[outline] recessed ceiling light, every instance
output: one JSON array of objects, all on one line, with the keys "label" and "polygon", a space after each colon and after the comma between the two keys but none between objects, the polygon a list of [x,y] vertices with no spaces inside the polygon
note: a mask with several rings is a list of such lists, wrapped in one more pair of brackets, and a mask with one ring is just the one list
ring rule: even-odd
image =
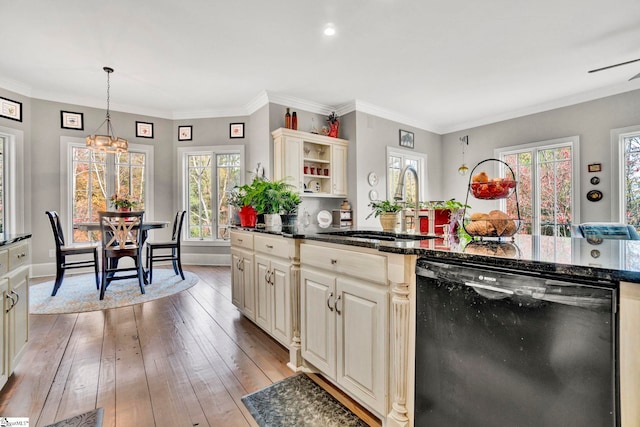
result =
[{"label": "recessed ceiling light", "polygon": [[335,27],[332,23],[328,23],[325,27],[323,33],[327,36],[333,36],[336,34],[336,30]]}]

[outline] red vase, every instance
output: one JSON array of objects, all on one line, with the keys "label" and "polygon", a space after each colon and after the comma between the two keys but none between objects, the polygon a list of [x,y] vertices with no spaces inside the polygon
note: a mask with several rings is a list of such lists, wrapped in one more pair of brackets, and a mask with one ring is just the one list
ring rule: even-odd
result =
[{"label": "red vase", "polygon": [[331,137],[338,138],[339,126],[339,121],[336,121],[332,123],[330,121],[329,126],[329,131],[328,136]]},{"label": "red vase", "polygon": [[255,227],[257,220],[257,212],[254,207],[250,206],[243,206],[238,213],[240,220],[240,225],[243,227]]}]

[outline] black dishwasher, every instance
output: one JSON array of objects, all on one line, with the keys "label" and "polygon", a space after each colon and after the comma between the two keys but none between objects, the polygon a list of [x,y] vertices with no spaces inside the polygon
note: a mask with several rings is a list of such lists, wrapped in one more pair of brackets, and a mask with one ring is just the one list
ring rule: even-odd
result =
[{"label": "black dishwasher", "polygon": [[619,409],[617,366],[617,286],[604,283],[571,283],[529,274],[442,263],[419,259],[417,267],[416,335],[415,427],[619,427]]}]

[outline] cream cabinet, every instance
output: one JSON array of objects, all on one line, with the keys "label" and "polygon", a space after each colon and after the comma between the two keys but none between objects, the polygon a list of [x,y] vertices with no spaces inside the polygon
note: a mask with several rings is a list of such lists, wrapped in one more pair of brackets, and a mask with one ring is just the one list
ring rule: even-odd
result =
[{"label": "cream cabinet", "polygon": [[290,350],[290,367],[296,371],[301,363],[300,351],[299,324],[299,240],[265,233],[240,230],[231,230],[232,279],[232,302],[247,317]]},{"label": "cream cabinet", "polygon": [[256,323],[285,346],[289,346],[292,342],[293,332],[291,315],[293,307],[292,302],[292,286],[297,284],[292,277],[293,273],[291,259],[296,257],[296,245],[294,240],[277,236],[257,235],[255,239],[255,252],[254,261],[256,288]]},{"label": "cream cabinet", "polygon": [[256,305],[255,290],[254,259],[253,250],[253,233],[234,230],[231,233],[231,256],[232,260],[231,291],[232,302],[248,319],[255,320],[255,303]]},{"label": "cream cabinet", "polygon": [[347,195],[347,163],[348,141],[289,129],[280,128],[272,132],[274,143],[274,165],[273,178],[277,180],[284,179],[298,189],[304,196],[315,197],[343,197]]},{"label": "cream cabinet", "polygon": [[387,349],[388,289],[386,285],[386,257],[377,254],[340,249],[334,246],[318,245],[314,243],[302,243],[300,247],[301,271],[301,335],[302,357],[347,392],[381,416],[386,415],[387,364],[388,358]]},{"label": "cream cabinet", "polygon": [[0,251],[0,295],[2,299],[2,314],[0,318],[0,328],[2,338],[0,342],[0,388],[5,384],[19,362],[25,351],[28,340],[29,293],[28,282],[29,274],[30,246],[29,241],[22,241],[2,247]]}]

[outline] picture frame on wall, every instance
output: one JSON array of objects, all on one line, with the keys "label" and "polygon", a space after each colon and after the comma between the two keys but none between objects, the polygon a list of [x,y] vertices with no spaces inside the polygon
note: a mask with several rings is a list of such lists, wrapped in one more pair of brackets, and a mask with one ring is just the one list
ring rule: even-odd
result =
[{"label": "picture frame on wall", "polygon": [[20,122],[22,122],[22,103],[17,101],[2,97],[0,97],[0,117],[2,117]]},{"label": "picture frame on wall", "polygon": [[601,172],[602,170],[602,165],[599,163],[595,163],[593,164],[589,164],[588,167],[588,172]]},{"label": "picture frame on wall", "polygon": [[181,141],[191,141],[192,139],[192,127],[191,125],[187,125],[185,126],[179,126],[178,129],[178,140]]},{"label": "picture frame on wall", "polygon": [[409,131],[403,130],[399,130],[399,145],[402,147],[414,149],[414,133]]},{"label": "picture frame on wall", "polygon": [[244,123],[231,123],[230,126],[230,138],[244,138]]},{"label": "picture frame on wall", "polygon": [[68,111],[64,111],[60,110],[61,118],[61,128],[66,129],[80,130],[84,130],[83,122],[83,113],[72,112]]},{"label": "picture frame on wall", "polygon": [[154,137],[153,132],[153,123],[147,122],[136,121],[136,137],[147,138],[152,138]]}]

